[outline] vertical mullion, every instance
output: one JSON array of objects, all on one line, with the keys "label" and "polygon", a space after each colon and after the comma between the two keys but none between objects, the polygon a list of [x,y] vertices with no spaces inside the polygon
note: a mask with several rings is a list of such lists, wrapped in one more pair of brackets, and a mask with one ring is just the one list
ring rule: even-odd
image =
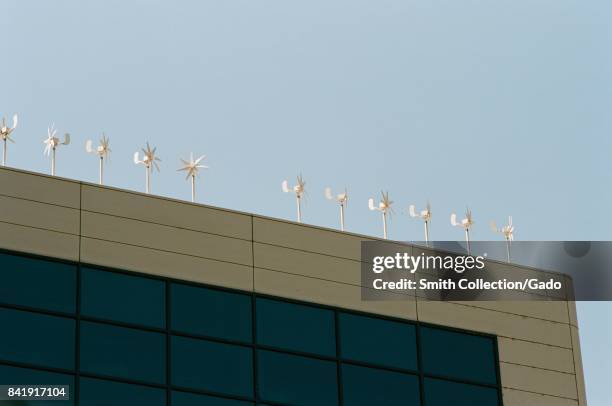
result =
[{"label": "vertical mullion", "polygon": [[416,333],[417,366],[418,370],[419,382],[419,390],[420,400],[421,406],[425,406],[426,402],[424,386],[424,373],[422,357],[421,334],[420,330],[421,328],[420,323],[417,322],[415,325]]},{"label": "vertical mullion", "polygon": [[259,384],[257,368],[258,367],[257,344],[257,333],[256,300],[256,296],[254,292],[251,294],[252,306],[251,311],[252,315],[251,319],[252,325],[252,338],[251,342],[253,354],[252,370],[253,376],[253,399],[256,404],[260,401],[259,397],[258,382]]},{"label": "vertical mullion", "polygon": [[166,349],[166,394],[166,402],[167,406],[171,406],[171,337],[171,282],[168,280],[166,280],[165,285],[165,307]]},{"label": "vertical mullion", "polygon": [[76,308],[75,331],[75,383],[74,392],[75,404],[78,404],[79,400],[80,382],[80,326],[81,304],[81,266],[79,261],[76,268]]},{"label": "vertical mullion", "polygon": [[337,379],[338,395],[339,405],[342,406],[344,405],[343,392],[342,375],[341,352],[340,339],[340,335],[339,310],[334,309],[335,332],[336,352],[337,374]]}]

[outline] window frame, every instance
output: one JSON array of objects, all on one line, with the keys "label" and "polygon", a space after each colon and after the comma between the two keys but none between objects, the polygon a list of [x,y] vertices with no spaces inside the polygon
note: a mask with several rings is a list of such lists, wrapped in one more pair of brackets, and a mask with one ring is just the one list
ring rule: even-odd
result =
[{"label": "window frame", "polygon": [[[264,350],[337,362],[338,405],[343,405],[341,366],[347,364],[409,374],[418,376],[421,403],[425,403],[424,378],[430,378],[496,389],[499,406],[503,406],[498,339],[497,335],[430,323],[326,305],[317,303],[214,285],[108,267],[85,262],[78,262],[0,248],[1,253],[76,266],[76,313],[72,314],[33,307],[0,302],[0,307],[62,317],[76,321],[75,336],[75,352],[76,370],[72,370],[0,360],[0,364],[50,372],[69,374],[75,377],[74,397],[79,400],[79,377],[99,379],[135,385],[144,385],[166,390],[166,401],[170,406],[172,391],[179,391],[250,402],[254,404],[264,404],[258,393],[257,360],[257,350]],[[156,384],[83,372],[80,371],[80,320],[166,334],[166,384]],[[178,387],[171,383],[171,336],[177,336],[248,347],[253,350],[253,396],[246,397]],[[160,328],[81,315],[81,280],[82,268],[92,268],[102,271],[151,279],[164,282],[165,296],[165,328]],[[171,285],[174,283],[251,296],[251,317],[252,338],[251,343],[238,342],[234,340],[190,334],[172,330],[171,313]],[[336,348],[336,356],[326,356],[257,344],[257,320],[256,301],[257,297],[329,310],[334,313]],[[339,313],[344,313],[413,325],[416,331],[417,371],[379,365],[365,362],[342,359],[340,344],[340,332]],[[422,361],[420,327],[427,327],[492,339],[496,384],[489,384],[440,375],[424,373]],[[268,402],[264,402],[271,406],[283,406]]]}]

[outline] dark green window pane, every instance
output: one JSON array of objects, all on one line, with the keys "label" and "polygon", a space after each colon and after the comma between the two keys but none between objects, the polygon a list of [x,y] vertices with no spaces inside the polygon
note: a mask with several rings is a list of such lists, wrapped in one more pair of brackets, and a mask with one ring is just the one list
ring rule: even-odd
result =
[{"label": "dark green window pane", "polygon": [[256,305],[257,333],[257,340],[259,344],[281,348],[330,356],[335,356],[336,352],[334,312],[331,310],[262,298],[257,298]]},{"label": "dark green window pane", "polygon": [[420,401],[419,390],[419,376],[344,364],[342,368],[343,394],[344,404],[347,406],[369,406],[373,405],[382,406],[393,406],[397,405],[414,406],[418,406]]},{"label": "dark green window pane", "polygon": [[258,352],[258,382],[260,398],[265,401],[303,406],[325,406],[338,404],[337,381],[337,367],[335,362],[321,360],[262,350]]},{"label": "dark green window pane", "polygon": [[172,365],[172,374],[171,383],[176,386],[204,390],[222,394],[227,394],[248,397],[253,397],[253,378],[252,349],[247,347],[214,342],[204,340],[173,336],[171,343]]},{"label": "dark green window pane", "polygon": [[76,266],[67,264],[0,253],[0,302],[46,309],[56,311],[74,313],[76,308]]},{"label": "dark green window pane", "polygon": [[82,321],[80,334],[81,344],[80,362],[82,371],[154,383],[165,383],[165,335],[158,333],[148,332],[132,329]]},{"label": "dark green window pane", "polygon": [[172,394],[172,406],[253,406],[252,402],[243,401],[197,394],[173,391]]},{"label": "dark green window pane", "polygon": [[172,283],[171,291],[172,325],[173,330],[194,334],[221,338],[248,342],[252,342],[252,321],[251,306],[252,300],[249,295],[240,294],[205,288]]},{"label": "dark green window pane", "polygon": [[80,388],[79,405],[86,406],[166,406],[166,390],[144,386],[113,382],[98,379],[84,378],[80,378]]},{"label": "dark green window pane", "polygon": [[496,372],[494,339],[487,337],[428,327],[420,327],[423,368],[425,373],[434,374],[441,376],[494,384],[496,383]]},{"label": "dark green window pane", "polygon": [[498,389],[458,383],[435,379],[426,378],[424,383],[425,397],[427,406],[446,406],[450,405],[457,406],[498,406]]},{"label": "dark green window pane", "polygon": [[343,359],[365,362],[380,365],[413,370],[417,370],[416,331],[415,326],[411,324],[345,313],[339,313],[340,352]]},{"label": "dark green window pane", "polygon": [[165,324],[165,282],[153,279],[104,271],[90,268],[83,268],[81,272],[81,311],[83,315],[129,323],[164,328]]},{"label": "dark green window pane", "polygon": [[[70,388],[70,400],[66,401],[60,401],[59,404],[67,406],[74,405],[74,377],[70,375],[40,371],[24,368],[20,368],[3,365],[0,365],[0,385],[68,385]],[[20,401],[12,403],[8,401],[0,401],[0,404],[8,406],[12,404],[16,406],[57,406],[59,401],[46,400],[31,400],[26,401]]]},{"label": "dark green window pane", "polygon": [[0,326],[2,326],[2,332],[0,336],[0,359],[11,361],[73,370],[75,366],[74,354],[75,350],[75,321],[67,318],[45,315],[22,311],[0,308]]}]

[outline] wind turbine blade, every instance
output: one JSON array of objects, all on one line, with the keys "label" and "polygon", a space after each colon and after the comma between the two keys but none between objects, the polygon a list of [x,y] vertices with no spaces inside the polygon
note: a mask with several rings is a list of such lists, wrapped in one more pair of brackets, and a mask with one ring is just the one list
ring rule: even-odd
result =
[{"label": "wind turbine blade", "polygon": [[452,213],[450,217],[450,219],[451,225],[455,226],[459,225],[457,223],[457,217],[455,213]]},{"label": "wind turbine blade", "polygon": [[372,210],[376,210],[376,208],[374,204],[374,200],[373,198],[369,198],[368,203],[369,210],[374,211]]},{"label": "wind turbine blade", "polygon": [[64,137],[64,142],[61,144],[65,145],[69,145],[70,143],[71,137],[70,139],[70,134],[68,133],[66,133]]},{"label": "wind turbine blade", "polygon": [[13,119],[13,129],[17,127],[18,121],[18,115],[16,114],[14,114]]},{"label": "wind turbine blade", "polygon": [[92,144],[93,144],[92,140],[87,140],[86,143],[86,147],[85,145],[86,152],[91,153],[93,152],[93,149]]},{"label": "wind turbine blade", "polygon": [[135,164],[138,164],[142,162],[139,159],[139,153],[140,152],[136,151],[133,156],[133,160]]},{"label": "wind turbine blade", "polygon": [[417,215],[415,209],[415,205],[410,205],[409,208],[409,215],[412,217],[417,217]]},{"label": "wind turbine blade", "polygon": [[333,200],[333,197],[332,192],[330,187],[326,187],[324,193],[325,193],[325,197],[329,200]]},{"label": "wind turbine blade", "polygon": [[289,194],[290,190],[288,186],[288,181],[286,180],[285,179],[282,183],[282,191]]}]

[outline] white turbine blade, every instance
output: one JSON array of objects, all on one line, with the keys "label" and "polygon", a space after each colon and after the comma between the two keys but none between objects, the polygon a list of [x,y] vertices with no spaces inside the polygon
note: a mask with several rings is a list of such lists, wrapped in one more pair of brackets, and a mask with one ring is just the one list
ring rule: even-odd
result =
[{"label": "white turbine blade", "polygon": [[456,214],[454,213],[452,213],[450,217],[450,221],[453,226],[457,226],[458,225],[457,220]]},{"label": "white turbine blade", "polygon": [[203,155],[201,156],[194,161],[194,164],[197,165],[207,156],[205,155]]},{"label": "white turbine blade", "polygon": [[512,226],[512,216],[509,216],[509,226]]},{"label": "white turbine blade", "polygon": [[282,191],[286,193],[289,193],[290,191],[287,180],[284,180],[282,183]]},{"label": "white turbine blade", "polygon": [[325,193],[325,197],[329,200],[333,200],[333,198],[332,191],[330,187],[326,187],[324,193]]},{"label": "white turbine blade", "polygon": [[135,164],[138,164],[142,162],[142,161],[139,160],[139,153],[140,152],[136,151],[133,156],[133,160]]},{"label": "white turbine blade", "polygon": [[17,127],[18,121],[18,115],[16,114],[14,114],[13,119],[13,129]]},{"label": "white turbine blade", "polygon": [[415,205],[410,205],[409,208],[409,215],[412,217],[417,217],[417,215],[415,209]]},{"label": "white turbine blade", "polygon": [[372,211],[377,209],[374,204],[374,200],[375,199],[371,198],[368,200],[368,204],[369,210],[371,210]]},{"label": "white turbine blade", "polygon": [[69,145],[70,143],[70,134],[68,133],[66,133],[64,137],[64,142],[61,144],[65,145]]},{"label": "white turbine blade", "polygon": [[86,143],[86,147],[85,145],[86,152],[91,153],[93,152],[93,141],[91,140],[87,140]]}]

